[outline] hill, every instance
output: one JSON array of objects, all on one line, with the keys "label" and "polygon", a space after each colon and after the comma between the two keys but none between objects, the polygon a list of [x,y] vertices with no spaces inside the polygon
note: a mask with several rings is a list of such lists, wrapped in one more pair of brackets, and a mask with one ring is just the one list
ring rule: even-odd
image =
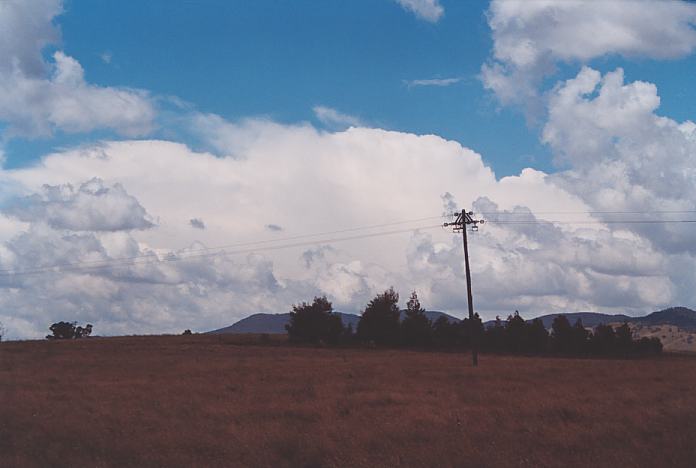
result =
[{"label": "hill", "polygon": [[[581,312],[557,314],[549,314],[538,317],[547,329],[551,328],[554,318],[560,315],[565,315],[572,325],[580,318],[585,327],[593,328],[600,324],[619,323],[627,322],[631,324],[639,324],[645,326],[674,326],[684,330],[696,331],[696,311],[683,307],[672,307],[641,317],[633,317],[622,314],[610,314],[591,312]],[[230,326],[207,332],[211,334],[240,333],[286,333],[285,325],[289,323],[290,313],[273,314],[263,313],[257,313],[238,321]],[[334,312],[341,317],[344,326],[351,326],[356,330],[360,317],[359,315],[339,312]],[[426,311],[426,315],[433,323],[442,315],[452,322],[458,322],[460,319],[439,311]],[[483,325],[488,326],[492,325],[495,321],[488,321]],[[405,313],[403,309],[401,313],[403,318]]]},{"label": "hill", "polygon": [[633,320],[633,318],[623,314],[609,314],[589,312],[578,312],[574,313],[550,314],[538,317],[536,318],[541,319],[546,329],[551,328],[553,321],[558,315],[562,315],[566,316],[570,323],[574,324],[579,318],[585,327],[591,327],[593,328],[600,324],[623,322]]},{"label": "hill", "polygon": [[645,325],[672,325],[687,330],[696,330],[696,311],[683,307],[674,307],[655,312],[654,312],[644,317],[630,318],[629,322],[639,323]]},{"label": "hill", "polygon": [[[285,325],[289,323],[290,313],[273,314],[263,313],[258,313],[242,319],[230,326],[206,332],[210,334],[243,333],[286,333]],[[353,330],[356,330],[360,317],[359,315],[339,312],[334,312],[341,317],[344,326],[352,326]],[[451,322],[458,322],[460,319],[438,311],[426,311],[425,314],[432,322],[436,321],[439,317],[443,316]],[[401,318],[405,317],[405,311],[401,310]]]},{"label": "hill", "polygon": [[[640,324],[646,326],[669,325],[675,326],[683,329],[696,331],[696,311],[683,307],[672,307],[640,317],[634,317],[623,314],[610,314],[591,312],[559,313],[543,315],[535,318],[541,319],[547,329],[551,328],[553,321],[557,316],[562,315],[566,316],[571,324],[574,324],[579,318],[585,327],[593,328],[600,324],[619,323],[627,322],[631,324]],[[491,320],[484,323],[485,326],[493,325],[495,322]],[[530,321],[535,319],[527,319]]]},{"label": "hill", "polygon": [[[290,313],[273,314],[263,313],[257,313],[240,320],[230,326],[206,332],[212,334],[243,333],[266,333],[270,334],[279,333],[286,333],[285,326],[289,323],[290,317]],[[351,326],[355,329],[359,320],[359,316],[353,314],[349,314],[338,312],[334,312],[341,317],[344,326]]]}]

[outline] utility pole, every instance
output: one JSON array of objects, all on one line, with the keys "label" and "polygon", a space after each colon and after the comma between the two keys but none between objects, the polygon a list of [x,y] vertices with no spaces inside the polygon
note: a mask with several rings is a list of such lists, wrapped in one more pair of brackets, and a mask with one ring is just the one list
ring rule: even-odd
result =
[{"label": "utility pole", "polygon": [[454,222],[448,223],[444,223],[444,227],[453,227],[453,232],[462,232],[465,265],[467,292],[468,306],[471,336],[472,356],[473,365],[475,368],[478,364],[478,328],[474,328],[474,317],[472,293],[470,268],[468,250],[467,226],[472,224],[472,230],[477,232],[479,224],[483,224],[485,220],[477,220],[473,219],[473,212],[467,212],[463,209],[457,216]]}]

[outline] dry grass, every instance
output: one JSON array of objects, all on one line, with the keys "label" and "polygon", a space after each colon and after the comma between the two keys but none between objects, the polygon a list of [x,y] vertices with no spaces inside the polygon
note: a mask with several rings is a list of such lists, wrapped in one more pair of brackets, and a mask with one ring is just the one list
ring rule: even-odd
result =
[{"label": "dry grass", "polygon": [[482,356],[480,368],[472,369],[468,355],[380,350],[299,348],[278,344],[273,338],[264,346],[240,344],[230,336],[97,338],[71,342],[9,342],[0,345],[0,466],[456,466],[696,466],[696,358],[671,356],[647,360],[587,360]]}]

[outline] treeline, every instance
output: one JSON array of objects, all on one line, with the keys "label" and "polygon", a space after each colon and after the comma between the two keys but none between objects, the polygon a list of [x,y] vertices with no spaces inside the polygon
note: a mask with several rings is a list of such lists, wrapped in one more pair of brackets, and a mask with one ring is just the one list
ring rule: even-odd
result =
[{"label": "treeline", "polygon": [[662,350],[662,344],[658,338],[634,339],[627,323],[615,329],[609,325],[599,325],[589,332],[579,320],[571,326],[566,316],[560,315],[554,319],[551,331],[547,330],[539,318],[528,323],[516,312],[503,321],[498,318],[493,325],[485,328],[477,313],[472,321],[468,318],[454,323],[443,315],[433,322],[426,315],[414,291],[409,298],[403,319],[398,305],[399,295],[391,288],[372,299],[363,310],[356,329],[344,326],[339,315],[334,313],[332,305],[325,297],[317,297],[310,303],[305,302],[294,306],[290,314],[290,322],[286,327],[290,342],[337,345],[365,344],[419,348],[470,349],[474,343],[483,351],[519,354],[550,354],[580,356],[630,356],[659,354]]}]

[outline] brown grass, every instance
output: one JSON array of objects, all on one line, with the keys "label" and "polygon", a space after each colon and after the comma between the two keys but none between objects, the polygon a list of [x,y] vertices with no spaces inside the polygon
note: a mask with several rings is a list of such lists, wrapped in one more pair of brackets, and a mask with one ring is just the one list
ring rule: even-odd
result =
[{"label": "brown grass", "polygon": [[483,356],[479,369],[471,368],[469,355],[383,350],[300,348],[279,344],[272,338],[263,346],[253,345],[255,338],[242,338],[196,335],[188,337],[146,337],[91,339],[71,342],[8,342],[0,345],[0,466],[353,466],[696,466],[696,358],[671,356],[647,360],[595,360]]}]

